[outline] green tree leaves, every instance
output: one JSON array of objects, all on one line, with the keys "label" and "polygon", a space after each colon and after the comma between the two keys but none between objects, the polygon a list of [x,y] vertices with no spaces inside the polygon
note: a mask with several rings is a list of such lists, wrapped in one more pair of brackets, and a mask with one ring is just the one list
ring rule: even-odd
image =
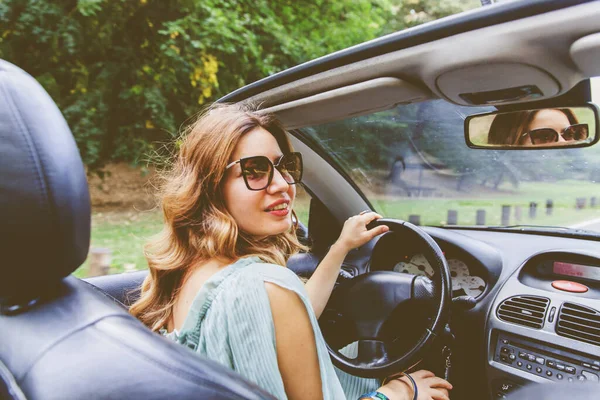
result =
[{"label": "green tree leaves", "polygon": [[425,12],[428,20],[455,11],[476,0],[443,0],[440,5],[432,0],[317,0],[311,1],[279,0],[1,0],[0,5],[0,57],[14,63],[34,76],[48,91],[63,112],[73,132],[85,163],[93,170],[112,160],[140,161],[144,155],[175,135],[181,124],[202,106],[244,85],[311,59],[357,44],[422,21],[407,21],[406,15]]}]

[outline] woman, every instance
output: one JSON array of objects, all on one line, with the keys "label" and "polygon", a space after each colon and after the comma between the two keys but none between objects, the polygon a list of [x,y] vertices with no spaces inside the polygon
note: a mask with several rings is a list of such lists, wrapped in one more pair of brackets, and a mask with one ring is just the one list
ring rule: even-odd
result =
[{"label": "woman", "polygon": [[[304,399],[313,398],[338,399],[344,397],[343,389],[329,358],[317,321],[326,304],[338,275],[341,264],[349,250],[360,246],[388,229],[384,226],[367,231],[366,224],[380,216],[371,212],[352,217],[345,224],[341,234],[305,286],[285,265],[290,255],[305,249],[296,239],[293,206],[296,192],[294,184],[299,183],[302,173],[302,156],[293,152],[282,125],[271,115],[258,114],[241,105],[216,105],[207,111],[191,126],[180,145],[178,157],[162,185],[163,231],[146,247],[150,273],[143,285],[141,298],[131,307],[131,313],[153,330],[158,331],[206,356],[231,368],[279,398]],[[375,389],[393,399],[412,399],[412,388],[406,377],[395,379],[380,388],[375,380],[352,377],[340,372],[346,394],[353,399],[364,393]],[[413,374],[422,398],[446,399],[450,384],[425,370]]]},{"label": "woman", "polygon": [[533,146],[554,143],[562,143],[573,140],[585,140],[588,135],[588,129],[586,124],[580,124],[572,111],[566,108],[559,109],[547,109],[510,112],[497,115],[492,122],[488,136],[488,144],[528,146]]}]

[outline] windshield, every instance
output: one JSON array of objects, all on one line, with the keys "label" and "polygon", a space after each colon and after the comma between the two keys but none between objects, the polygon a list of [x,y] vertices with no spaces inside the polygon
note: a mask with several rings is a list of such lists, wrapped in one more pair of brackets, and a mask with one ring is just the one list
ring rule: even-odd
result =
[{"label": "windshield", "polygon": [[564,227],[600,232],[600,146],[571,149],[524,151],[520,150],[479,150],[468,148],[464,138],[464,120],[467,115],[494,110],[488,107],[462,107],[440,100],[402,106],[390,110],[304,129],[306,133],[318,141],[336,160],[360,188],[378,212],[386,217],[408,220],[417,224],[436,226],[459,225],[503,226],[526,225]]}]

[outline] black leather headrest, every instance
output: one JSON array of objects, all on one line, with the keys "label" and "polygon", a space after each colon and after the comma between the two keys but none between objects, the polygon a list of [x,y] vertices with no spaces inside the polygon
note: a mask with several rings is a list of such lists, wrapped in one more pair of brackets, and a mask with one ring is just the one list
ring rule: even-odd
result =
[{"label": "black leather headrest", "polygon": [[65,120],[55,104],[43,88],[29,74],[7,62],[0,59],[0,304],[37,296],[46,288],[68,275],[83,263],[87,255],[90,235],[90,201],[84,168],[73,137]]}]

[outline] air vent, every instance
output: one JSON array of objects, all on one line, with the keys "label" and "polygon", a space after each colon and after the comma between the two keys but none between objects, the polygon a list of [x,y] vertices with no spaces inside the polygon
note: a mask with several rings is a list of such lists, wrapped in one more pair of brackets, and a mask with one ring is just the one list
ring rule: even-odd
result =
[{"label": "air vent", "polygon": [[556,326],[556,331],[559,335],[600,346],[600,312],[588,307],[570,303],[564,303],[559,313]]},{"label": "air vent", "polygon": [[540,329],[543,327],[546,313],[549,302],[549,299],[541,297],[531,296],[514,296],[503,301],[498,308],[497,315],[499,319],[508,322],[533,328]]}]

